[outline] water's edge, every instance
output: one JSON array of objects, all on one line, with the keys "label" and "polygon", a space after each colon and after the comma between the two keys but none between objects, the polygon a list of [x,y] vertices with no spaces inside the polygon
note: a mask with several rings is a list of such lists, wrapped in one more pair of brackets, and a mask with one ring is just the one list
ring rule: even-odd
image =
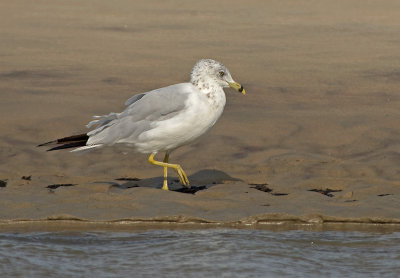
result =
[{"label": "water's edge", "polygon": [[400,231],[400,223],[384,223],[340,221],[334,222],[335,221],[318,223],[285,220],[251,223],[242,222],[222,223],[217,223],[194,221],[179,222],[175,221],[135,220],[98,221],[76,220],[47,220],[16,220],[0,221],[0,232],[47,232],[70,231],[107,231],[111,232],[130,231],[140,232],[141,231],[166,229],[171,230],[213,229],[218,228],[247,229],[268,230],[277,232],[295,230],[313,231],[317,232],[322,231],[349,231],[372,232],[393,232]]}]

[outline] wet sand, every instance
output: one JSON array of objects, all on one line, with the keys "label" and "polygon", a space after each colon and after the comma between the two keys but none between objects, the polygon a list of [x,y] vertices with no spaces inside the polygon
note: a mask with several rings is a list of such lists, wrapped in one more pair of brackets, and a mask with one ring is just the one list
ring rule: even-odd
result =
[{"label": "wet sand", "polygon": [[[0,224],[5,225],[25,221],[54,220],[146,223],[150,222],[231,224],[294,223],[359,223],[400,224],[400,133],[399,129],[400,41],[400,4],[396,1],[363,2],[353,1],[272,1],[264,2],[208,1],[199,3],[174,1],[163,2],[95,1],[22,1],[0,3],[0,100]],[[226,90],[227,104],[224,114],[214,128],[199,141],[172,153],[171,162],[181,163],[193,185],[202,189],[193,194],[161,191],[162,169],[148,164],[146,155],[129,152],[124,148],[109,148],[79,156],[66,152],[47,152],[35,145],[57,138],[86,131],[85,126],[93,116],[123,111],[125,101],[134,94],[188,80],[191,67],[199,58],[212,58],[223,62],[230,70],[234,78],[246,87],[247,95],[243,96],[232,90]],[[180,188],[171,171],[170,180],[176,190]]]}]

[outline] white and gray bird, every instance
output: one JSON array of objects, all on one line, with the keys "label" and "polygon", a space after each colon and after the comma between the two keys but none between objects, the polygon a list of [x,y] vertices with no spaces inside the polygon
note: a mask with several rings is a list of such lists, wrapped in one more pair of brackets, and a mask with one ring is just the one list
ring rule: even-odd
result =
[{"label": "white and gray bird", "polygon": [[[245,95],[244,87],[233,80],[229,71],[222,63],[209,59],[202,59],[196,63],[192,70],[190,82],[177,84],[135,95],[126,101],[126,109],[120,113],[112,113],[102,116],[94,116],[95,120],[89,123],[87,127],[97,126],[88,133],[66,137],[39,145],[42,146],[58,144],[48,151],[70,148],[76,148],[71,152],[79,152],[92,150],[116,144],[125,144],[142,153],[150,154],[148,161],[152,164],[162,166],[164,170],[164,180],[162,189],[168,190],[167,175],[168,168],[174,169],[177,173],[182,184],[189,187],[189,181],[185,173],[180,165],[168,163],[170,153],[179,147],[190,143],[208,131],[216,122],[222,114],[226,101],[225,93],[222,88],[231,87]],[[163,162],[153,159],[155,155],[160,152],[166,152]]]}]

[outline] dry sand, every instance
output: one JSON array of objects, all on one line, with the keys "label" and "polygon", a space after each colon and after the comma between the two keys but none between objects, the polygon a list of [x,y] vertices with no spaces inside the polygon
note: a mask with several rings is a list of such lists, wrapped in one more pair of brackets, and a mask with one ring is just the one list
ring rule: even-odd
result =
[{"label": "dry sand", "polygon": [[[58,220],[111,221],[116,223],[157,221],[161,222],[243,224],[296,222],[303,223],[400,223],[400,96],[400,3],[396,1],[132,1],[22,1],[1,2],[0,10],[0,181],[0,217],[1,225],[20,223],[17,221]],[[124,101],[134,94],[188,80],[191,67],[199,58],[213,58],[226,64],[235,79],[246,87],[247,95],[243,96],[232,90],[226,90],[228,101],[224,114],[213,130],[195,144],[181,148],[171,155],[171,161],[181,163],[193,185],[207,188],[192,194],[160,191],[162,169],[148,164],[146,155],[131,152],[126,155],[124,148],[106,149],[79,156],[66,152],[46,152],[35,145],[49,140],[85,131],[84,125],[91,120],[91,116],[124,110]],[[46,187],[54,184],[73,184],[52,189]],[[123,181],[116,178],[137,178],[141,181]]]}]

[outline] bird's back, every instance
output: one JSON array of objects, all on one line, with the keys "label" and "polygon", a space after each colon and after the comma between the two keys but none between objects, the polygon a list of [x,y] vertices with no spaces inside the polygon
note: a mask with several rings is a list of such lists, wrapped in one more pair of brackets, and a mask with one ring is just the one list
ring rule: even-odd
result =
[{"label": "bird's back", "polygon": [[156,128],[160,128],[160,124],[165,121],[174,117],[179,113],[185,110],[186,103],[190,95],[196,93],[194,86],[189,83],[180,83],[134,96],[127,101],[127,107],[122,113],[112,113],[104,117],[103,120],[95,129],[88,133],[89,137],[87,145],[112,145],[116,143],[124,143],[134,145],[143,143],[143,140],[150,140],[151,138],[145,138],[144,134]]}]

